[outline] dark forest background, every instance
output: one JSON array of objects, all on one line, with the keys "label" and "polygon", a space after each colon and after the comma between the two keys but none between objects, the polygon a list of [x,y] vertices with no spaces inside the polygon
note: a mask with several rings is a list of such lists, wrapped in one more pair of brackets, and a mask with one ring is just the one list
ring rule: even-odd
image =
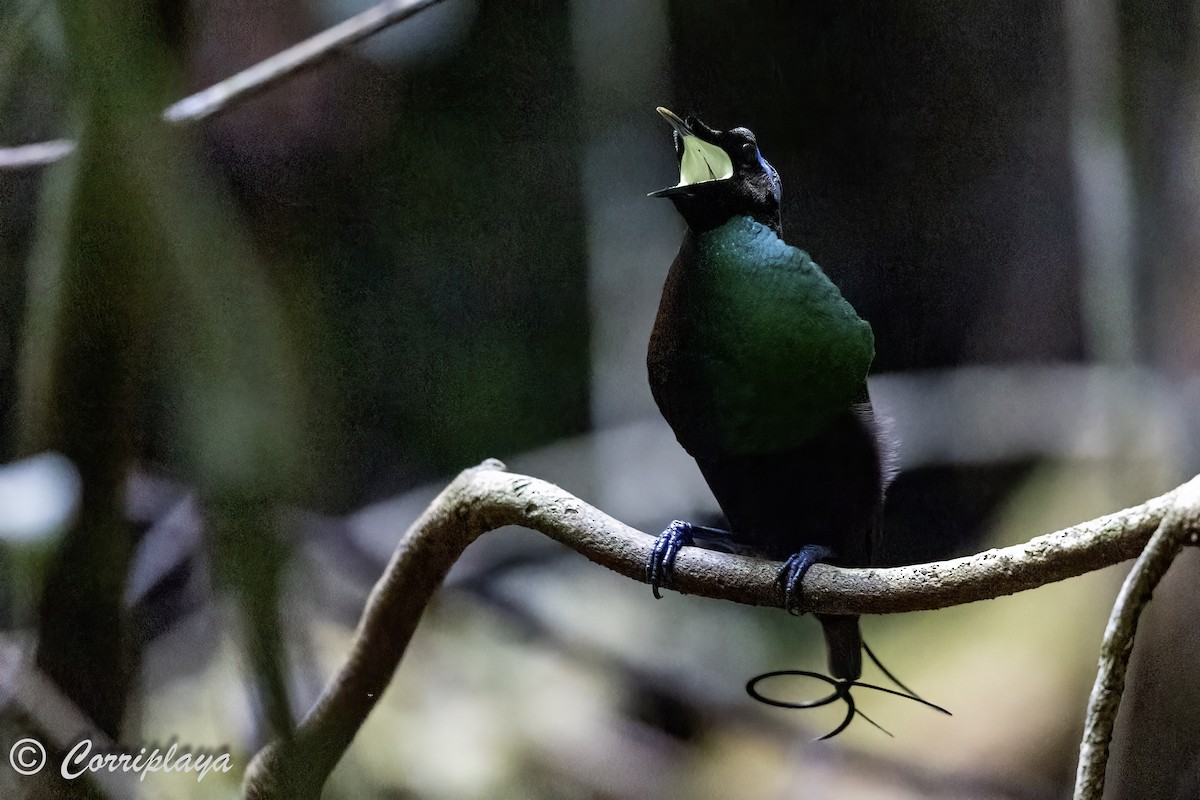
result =
[{"label": "dark forest background", "polygon": [[[784,182],[784,238],[809,251],[876,331],[874,395],[895,426],[903,468],[887,507],[886,561],[911,564],[1014,542],[1132,504],[1173,487],[1200,465],[1200,6],[1192,0],[945,2],[711,2],[448,0],[281,85],[185,128],[160,124],[160,109],[367,7],[349,0],[7,1],[0,3],[0,146],[72,137],[77,151],[53,166],[0,170],[0,463],[0,641],[110,738],[128,743],[171,738],[248,755],[307,708],[341,658],[365,596],[401,532],[449,477],[489,456],[558,484],[642,530],[716,512],[712,498],[656,413],[644,379],[644,351],[663,279],[684,229],[670,205],[645,194],[675,181],[670,137],[654,106],[753,131]],[[648,592],[524,531],[501,531],[474,545],[427,616],[391,692],[335,775],[329,796],[453,798],[1062,797],[1068,795],[1097,647],[1122,569],[1006,599],[929,614],[865,620],[867,639],[902,678],[957,715],[948,721],[885,699],[867,701],[895,740],[862,725],[832,743],[810,744],[826,720],[757,707],[741,690],[756,672],[822,663],[817,626],[773,612]],[[1197,557],[1179,560],[1145,620],[1110,771],[1111,798],[1193,798],[1200,787],[1200,636],[1195,632]],[[0,684],[0,742],[68,723]],[[238,775],[146,780],[145,796],[229,796]],[[0,768],[5,797],[51,791]]]}]

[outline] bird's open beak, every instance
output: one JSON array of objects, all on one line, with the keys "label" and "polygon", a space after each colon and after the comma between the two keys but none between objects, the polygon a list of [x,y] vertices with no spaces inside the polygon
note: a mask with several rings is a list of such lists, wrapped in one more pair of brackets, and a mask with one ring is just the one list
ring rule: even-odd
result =
[{"label": "bird's open beak", "polygon": [[721,147],[702,138],[705,134],[710,137],[717,133],[697,120],[690,123],[664,107],[658,107],[657,111],[673,128],[680,169],[679,183],[675,186],[653,192],[648,196],[661,197],[676,194],[687,187],[706,182],[728,179],[733,176],[733,164],[729,156]]}]

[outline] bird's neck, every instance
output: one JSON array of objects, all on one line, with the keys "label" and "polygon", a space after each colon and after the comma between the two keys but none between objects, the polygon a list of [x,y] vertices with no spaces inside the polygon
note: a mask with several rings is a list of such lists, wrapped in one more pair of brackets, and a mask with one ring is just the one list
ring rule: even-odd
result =
[{"label": "bird's neck", "polygon": [[753,219],[770,229],[778,237],[782,239],[781,217],[777,210],[772,212],[767,211],[755,212],[749,212],[732,216],[728,216],[720,219],[716,218],[699,220],[694,219],[689,221],[689,229],[695,236],[714,230],[723,226],[731,220],[743,217]]},{"label": "bird's neck", "polygon": [[774,214],[767,216],[763,218],[755,217],[755,219],[768,227],[776,236],[782,240],[782,228],[780,215],[777,210]]},{"label": "bird's neck", "polygon": [[719,226],[698,230],[690,225],[684,239],[684,250],[693,250],[701,260],[708,258],[707,254],[719,252],[732,245],[737,251],[747,253],[750,258],[758,258],[785,246],[782,241],[778,217],[771,221],[748,214],[730,217]]}]

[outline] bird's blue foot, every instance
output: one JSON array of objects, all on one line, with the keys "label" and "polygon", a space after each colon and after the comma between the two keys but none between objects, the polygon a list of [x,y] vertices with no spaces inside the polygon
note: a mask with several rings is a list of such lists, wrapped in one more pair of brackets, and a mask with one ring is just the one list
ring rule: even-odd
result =
[{"label": "bird's blue foot", "polygon": [[656,599],[661,599],[660,587],[669,582],[673,574],[675,559],[681,548],[694,545],[693,524],[679,520],[673,520],[659,536],[646,566],[646,579],[651,585],[653,594]]},{"label": "bird's blue foot", "polygon": [[813,564],[832,558],[835,554],[831,549],[822,545],[807,545],[787,559],[777,578],[777,584],[784,596],[784,608],[790,613],[797,616],[803,613],[800,602],[800,585],[804,576]]},{"label": "bird's blue foot", "polygon": [[646,579],[651,585],[655,597],[661,599],[659,588],[669,583],[672,577],[676,555],[683,547],[698,546],[715,551],[742,554],[757,554],[754,548],[737,542],[732,531],[675,520],[660,534],[646,566]]}]

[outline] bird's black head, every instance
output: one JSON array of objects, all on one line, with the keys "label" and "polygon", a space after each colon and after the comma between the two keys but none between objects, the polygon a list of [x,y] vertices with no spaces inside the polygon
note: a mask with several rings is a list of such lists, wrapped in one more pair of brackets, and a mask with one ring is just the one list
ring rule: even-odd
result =
[{"label": "bird's black head", "polygon": [[781,182],[776,171],[760,154],[754,133],[741,126],[727,131],[715,130],[694,117],[682,118],[660,106],[658,111],[674,129],[673,137],[680,168],[680,180],[676,186],[653,192],[650,196],[669,197],[693,231],[700,232],[717,227],[736,216],[749,216],[780,233]]}]

